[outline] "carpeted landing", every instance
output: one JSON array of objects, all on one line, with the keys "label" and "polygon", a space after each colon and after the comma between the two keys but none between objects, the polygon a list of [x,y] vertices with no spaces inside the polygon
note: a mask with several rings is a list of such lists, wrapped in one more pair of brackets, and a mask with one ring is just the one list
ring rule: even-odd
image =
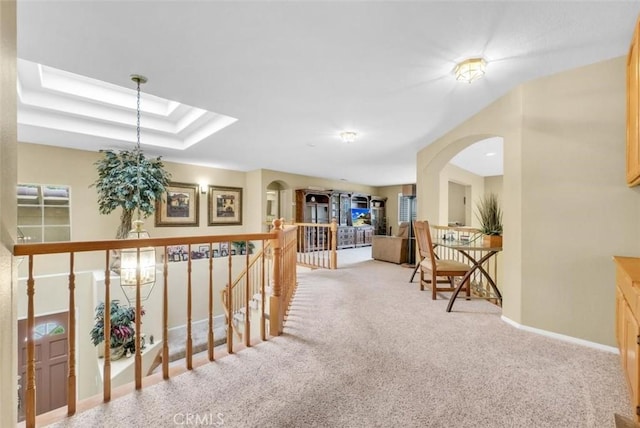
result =
[{"label": "carpeted landing", "polygon": [[419,292],[417,283],[409,284],[410,269],[374,260],[346,263],[342,257],[339,270],[300,270],[298,288],[283,335],[256,346],[85,412],[56,425],[76,427],[170,427],[188,425],[238,427],[561,427],[592,428],[614,427],[614,412],[630,417],[630,407],[618,355],[566,343],[516,329],[500,320],[500,308],[481,300],[457,300],[453,313],[445,313],[447,299],[432,301],[428,292]]}]

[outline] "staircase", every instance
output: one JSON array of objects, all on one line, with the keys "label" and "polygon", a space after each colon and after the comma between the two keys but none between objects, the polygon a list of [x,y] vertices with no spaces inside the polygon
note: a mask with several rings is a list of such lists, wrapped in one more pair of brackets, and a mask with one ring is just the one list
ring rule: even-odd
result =
[{"label": "staircase", "polygon": [[[170,329],[168,333],[169,349],[169,362],[175,361],[186,357],[186,343],[187,331],[186,325]],[[193,354],[195,354],[206,351],[208,347],[208,320],[202,320],[192,323],[192,344]],[[226,325],[224,325],[224,318],[218,322],[213,322],[220,327],[214,327],[214,347],[221,345],[226,343]]]},{"label": "staircase", "polygon": [[[262,298],[261,293],[255,293],[249,301],[249,307],[250,337],[255,338],[260,336],[260,322]],[[232,320],[233,330],[236,335],[240,340],[244,340],[245,325],[246,317],[247,317],[245,308],[243,306],[234,312]],[[269,320],[269,308],[268,299],[265,297],[265,320]],[[266,297],[270,295],[271,290],[265,290]],[[264,324],[268,335],[268,321]]]}]

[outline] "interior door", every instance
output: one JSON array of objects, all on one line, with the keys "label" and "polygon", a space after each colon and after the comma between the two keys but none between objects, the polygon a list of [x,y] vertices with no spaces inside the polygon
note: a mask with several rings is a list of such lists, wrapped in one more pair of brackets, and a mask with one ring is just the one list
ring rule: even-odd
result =
[{"label": "interior door", "polygon": [[[68,311],[35,318],[34,332],[36,369],[36,415],[67,405],[68,346]],[[18,320],[18,346],[20,383],[19,396],[19,420],[24,420],[24,400],[27,383],[27,319]]]}]

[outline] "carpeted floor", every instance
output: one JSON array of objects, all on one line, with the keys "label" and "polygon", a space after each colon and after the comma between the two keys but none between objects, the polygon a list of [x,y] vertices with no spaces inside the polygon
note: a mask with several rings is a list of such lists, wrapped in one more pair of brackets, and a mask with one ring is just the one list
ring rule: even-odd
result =
[{"label": "carpeted floor", "polygon": [[75,416],[55,426],[90,427],[152,427],[197,426],[254,427],[559,427],[593,428],[614,427],[614,412],[632,416],[618,355],[578,346],[517,330],[500,320],[500,309],[482,300],[457,301],[453,313],[445,313],[447,299],[431,300],[429,292],[419,292],[417,284],[408,284],[411,269],[373,260],[351,263],[341,254],[339,270],[300,270],[298,288],[283,335],[271,340]]}]

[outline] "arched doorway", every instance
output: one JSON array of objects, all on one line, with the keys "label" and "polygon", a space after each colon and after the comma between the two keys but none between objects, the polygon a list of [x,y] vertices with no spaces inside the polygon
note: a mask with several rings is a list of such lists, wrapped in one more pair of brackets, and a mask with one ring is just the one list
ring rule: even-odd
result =
[{"label": "arched doorway", "polygon": [[273,220],[277,218],[292,218],[291,207],[291,203],[287,204],[286,201],[291,201],[292,199],[290,186],[286,183],[280,180],[276,180],[269,183],[266,187],[265,212],[265,224],[270,225]]},{"label": "arched doorway", "polygon": [[448,210],[446,219],[450,225],[461,226],[467,226],[476,225],[476,214],[475,203],[483,194],[494,193],[501,201],[504,169],[503,164],[503,150],[504,138],[495,136],[483,139],[475,142],[460,151],[451,158],[441,173],[441,183],[440,188],[448,193],[440,198],[448,203],[440,211]]}]

